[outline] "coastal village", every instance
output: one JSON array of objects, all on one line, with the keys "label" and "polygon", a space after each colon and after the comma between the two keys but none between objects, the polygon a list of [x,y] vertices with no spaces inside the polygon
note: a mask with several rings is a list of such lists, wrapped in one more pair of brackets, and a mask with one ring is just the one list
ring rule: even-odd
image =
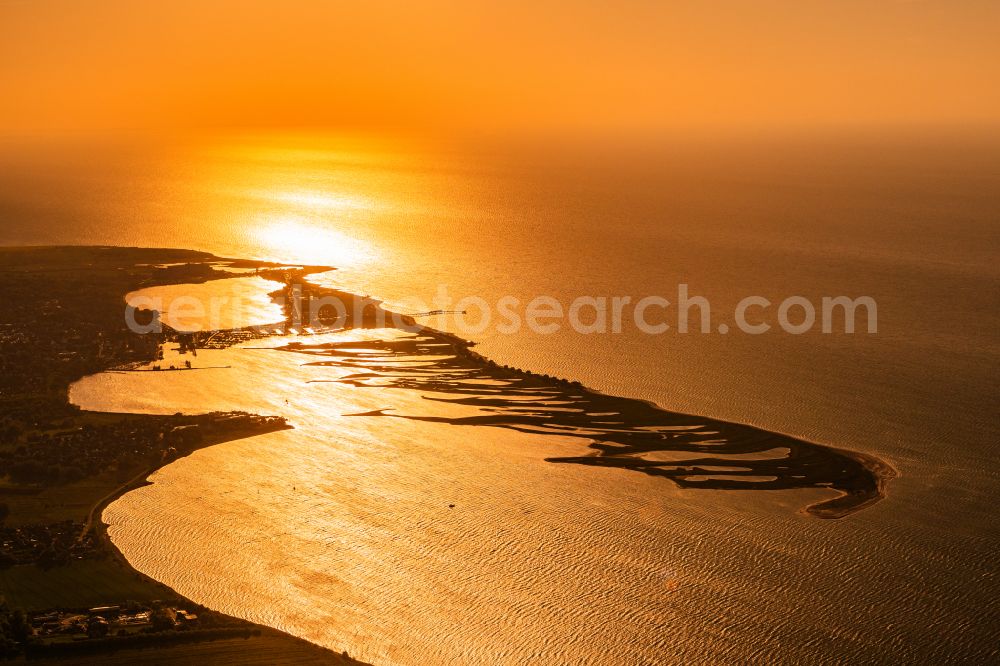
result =
[{"label": "coastal village", "polygon": [[[46,250],[41,264],[37,253],[8,250],[0,299],[5,320],[0,322],[0,494],[0,567],[33,564],[49,566],[100,556],[91,529],[94,516],[71,515],[80,497],[67,497],[75,487],[104,490],[93,502],[139,475],[214,441],[287,427],[280,417],[233,414],[159,417],[85,413],[66,402],[67,385],[85,374],[155,361],[170,332],[139,335],[125,326],[121,297],[127,290],[148,282],[215,278],[213,269],[203,263],[172,265],[137,265],[133,275],[114,264],[101,271],[102,248]],[[61,262],[66,254],[90,254],[88,280],[67,281]],[[33,515],[63,518],[42,523],[32,520]],[[148,321],[155,315],[148,312],[139,314]],[[25,259],[23,270],[18,270],[18,259]]]},{"label": "coastal village", "polygon": [[[88,479],[101,479],[110,486],[124,490],[135,479],[205,444],[241,435],[262,433],[286,427],[284,419],[277,417],[227,413],[184,417],[148,417],[111,416],[108,423],[85,423],[69,418],[47,424],[50,429],[42,433],[31,431],[16,438],[5,439],[6,446],[0,450],[0,468],[6,472],[5,484],[0,491],[0,567],[30,564],[50,566],[102,555],[92,535],[93,512],[83,520],[69,518],[49,523],[25,522],[27,513],[40,508],[43,513],[59,513],[62,508],[56,499],[61,494],[52,491],[86,485]],[[8,424],[5,432],[18,431],[16,426]],[[35,506],[40,499],[44,506]]]},{"label": "coastal village", "polygon": [[[77,657],[168,646],[178,663],[209,662],[202,655],[245,655],[249,649],[260,655],[280,655],[282,663],[357,663],[350,659],[282,633],[197,606],[166,587],[131,569],[107,538],[100,516],[105,505],[141,483],[157,468],[204,446],[289,427],[282,417],[241,413],[157,416],[84,412],[67,401],[68,385],[84,376],[114,368],[129,369],[157,363],[163,344],[171,341],[191,352],[208,341],[164,328],[160,333],[136,334],[125,325],[123,296],[130,291],[157,284],[202,282],[231,275],[217,269],[217,258],[193,251],[90,247],[86,248],[5,248],[0,266],[0,658],[24,656],[34,659]],[[261,334],[236,331],[211,338],[212,346],[226,346]],[[151,321],[155,313],[142,310],[135,314],[139,323]]]},{"label": "coastal village", "polygon": [[73,610],[57,610],[33,613],[26,617],[32,636],[50,644],[61,639],[79,640],[83,638],[103,638],[109,635],[124,636],[141,632],[190,629],[198,626],[198,615],[185,610],[158,603],[148,605],[130,602],[124,604]]},{"label": "coastal village", "polygon": [[126,601],[116,604],[85,608],[59,608],[28,612],[0,609],[0,658],[14,656],[22,653],[30,659],[60,658],[99,654],[110,648],[117,650],[239,639],[243,640],[261,633],[254,625],[199,607],[183,607],[176,601],[155,600],[147,602]]}]

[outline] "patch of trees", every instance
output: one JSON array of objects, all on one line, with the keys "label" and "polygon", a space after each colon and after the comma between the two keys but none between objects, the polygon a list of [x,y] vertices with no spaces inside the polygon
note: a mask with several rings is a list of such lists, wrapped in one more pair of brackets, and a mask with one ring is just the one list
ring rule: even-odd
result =
[{"label": "patch of trees", "polygon": [[24,613],[19,610],[11,610],[4,604],[0,603],[0,656],[5,658],[16,656],[26,642],[30,632],[30,627]]}]

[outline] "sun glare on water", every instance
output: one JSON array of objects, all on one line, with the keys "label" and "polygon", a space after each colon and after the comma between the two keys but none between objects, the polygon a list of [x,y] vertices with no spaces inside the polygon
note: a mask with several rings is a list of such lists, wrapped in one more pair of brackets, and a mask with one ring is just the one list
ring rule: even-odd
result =
[{"label": "sun glare on water", "polygon": [[373,260],[374,250],[370,244],[320,222],[289,215],[263,220],[252,233],[256,242],[278,261],[289,261],[332,266],[339,268],[361,266]]},{"label": "sun glare on water", "polygon": [[372,244],[350,233],[361,217],[371,213],[376,206],[365,197],[350,193],[321,191],[306,189],[276,189],[253,192],[251,196],[263,204],[262,209],[251,223],[251,235],[258,246],[271,258],[278,261],[330,265],[340,268],[362,266],[371,261],[375,253]]}]

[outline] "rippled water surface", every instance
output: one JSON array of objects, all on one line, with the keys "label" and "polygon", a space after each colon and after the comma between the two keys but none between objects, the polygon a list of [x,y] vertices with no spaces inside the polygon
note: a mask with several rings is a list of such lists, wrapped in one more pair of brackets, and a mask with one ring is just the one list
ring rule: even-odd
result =
[{"label": "rippled water surface", "polygon": [[[864,524],[817,521],[795,513],[804,491],[751,499],[740,494],[685,493],[662,481],[614,470],[578,470],[543,462],[543,456],[581,453],[579,443],[486,428],[475,429],[348,415],[389,408],[406,413],[429,413],[420,393],[326,382],[352,370],[309,365],[312,356],[260,348],[258,343],[224,351],[200,350],[196,366],[232,366],[195,372],[103,374],[82,381],[73,388],[72,400],[90,409],[165,413],[231,408],[287,415],[296,428],[202,450],[153,476],[154,483],[114,503],[104,514],[113,538],[137,567],[199,601],[380,662],[525,660],[537,656],[551,661],[668,660],[688,658],[747,658],[761,651],[788,649],[784,632],[795,632],[802,655],[813,655],[833,640],[823,618],[833,595],[853,595],[829,569],[830,539],[849,538],[832,561],[858,558],[871,531]],[[456,415],[470,408],[438,405],[430,413]],[[781,581],[761,599],[760,581]],[[779,546],[772,531],[778,527],[791,540]],[[345,336],[310,337],[310,344]]]},{"label": "rippled water surface", "polygon": [[397,305],[430,300],[444,283],[453,296],[622,295],[672,294],[679,281],[712,300],[713,329],[743,295],[871,295],[879,305],[878,335],[671,335],[481,334],[478,349],[499,361],[575,379],[607,392],[653,400],[669,409],[749,424],[888,460],[899,471],[886,500],[841,520],[817,520],[797,510],[830,495],[824,490],[757,492],[682,490],[668,482],[623,470],[552,464],[543,459],[585,453],[579,440],[355,414],[385,409],[411,414],[472,408],[428,403],[421,392],[334,382],[347,368],[309,365],[310,355],[259,348],[284,344],[279,337],[199,354],[196,372],[104,374],[84,379],[73,387],[72,399],[85,408],[167,413],[235,409],[287,416],[296,429],[220,445],[175,462],[107,509],[112,537],[134,565],[201,603],[269,624],[377,663],[588,662],[595,663],[797,661],[988,661],[997,657],[1000,596],[993,562],[1000,534],[994,508],[998,492],[998,390],[1000,149],[986,141],[960,145],[879,141],[733,150],[677,148],[655,158],[610,153],[579,160],[513,160],[481,155],[389,153],[302,138],[221,142],[126,153],[104,170],[83,169],[85,161],[39,151],[3,173],[0,183],[3,243],[74,242],[188,246],[224,254],[339,266],[315,280],[372,294]]}]

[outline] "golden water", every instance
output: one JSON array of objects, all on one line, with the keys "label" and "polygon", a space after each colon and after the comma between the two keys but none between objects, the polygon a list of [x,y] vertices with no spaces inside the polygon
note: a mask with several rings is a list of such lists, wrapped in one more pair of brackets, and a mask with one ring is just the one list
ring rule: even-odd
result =
[{"label": "golden water", "polygon": [[381,663],[664,662],[741,663],[751,659],[811,662],[988,660],[995,657],[1000,613],[995,575],[998,422],[996,418],[1000,277],[997,269],[1000,149],[988,141],[925,143],[875,139],[759,147],[669,147],[660,153],[585,152],[580,160],[372,148],[319,137],[238,139],[123,152],[96,171],[89,156],[5,151],[0,201],[2,243],[77,242],[181,246],[283,261],[336,264],[341,270],[315,279],[404,304],[415,296],[428,301],[442,282],[457,296],[666,295],[685,281],[723,313],[744,295],[871,295],[880,303],[878,335],[532,335],[482,334],[479,349],[500,361],[583,381],[602,390],[654,400],[667,408],[751,424],[886,459],[901,471],[884,502],[838,522],[810,519],[796,512],[822,491],[757,493],[689,491],[627,471],[552,465],[542,458],[579,452],[579,443],[493,430],[344,415],[392,406],[413,414],[430,408],[415,392],[306,381],[336,376],[338,369],[310,367],[297,354],[256,349],[199,352],[199,362],[232,368],[178,373],[98,375],[76,384],[71,398],[89,409],[165,412],[240,409],[289,417],[296,429],[209,448],[171,465],[106,510],[113,540],[136,566],[200,602]]}]

